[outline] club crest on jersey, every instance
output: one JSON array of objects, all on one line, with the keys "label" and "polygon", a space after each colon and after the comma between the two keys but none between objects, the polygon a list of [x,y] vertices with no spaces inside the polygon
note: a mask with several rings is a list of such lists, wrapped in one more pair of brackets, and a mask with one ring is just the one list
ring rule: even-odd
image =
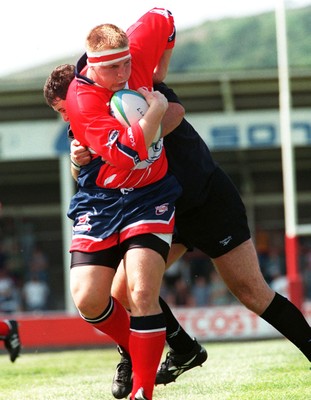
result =
[{"label": "club crest on jersey", "polygon": [[155,207],[155,211],[156,215],[162,215],[166,212],[167,212],[169,208],[168,207],[168,203],[165,203],[159,206]]},{"label": "club crest on jersey", "polygon": [[112,146],[117,140],[119,136],[119,131],[117,130],[113,130],[111,131],[110,131],[107,144],[105,145],[108,147],[112,147]]},{"label": "club crest on jersey", "polygon": [[91,230],[92,226],[89,222],[90,221],[90,217],[88,216],[93,215],[89,212],[79,217],[78,218],[78,223],[73,227],[74,232],[88,232]]}]

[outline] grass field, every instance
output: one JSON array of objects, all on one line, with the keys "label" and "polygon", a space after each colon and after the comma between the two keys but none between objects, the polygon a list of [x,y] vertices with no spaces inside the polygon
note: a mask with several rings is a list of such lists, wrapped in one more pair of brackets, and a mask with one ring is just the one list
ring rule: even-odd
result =
[{"label": "grass field", "polygon": [[[306,358],[289,342],[282,339],[267,341],[205,344],[209,354],[209,358],[202,368],[198,367],[179,377],[177,381],[166,386],[159,386],[154,389],[154,400],[305,400],[311,400],[311,374],[310,365]],[[13,400],[113,400],[110,390],[112,377],[119,357],[115,349],[93,349],[91,350],[76,350],[57,352],[43,352],[25,353],[12,364],[6,353],[1,352],[0,359],[0,399]]]}]

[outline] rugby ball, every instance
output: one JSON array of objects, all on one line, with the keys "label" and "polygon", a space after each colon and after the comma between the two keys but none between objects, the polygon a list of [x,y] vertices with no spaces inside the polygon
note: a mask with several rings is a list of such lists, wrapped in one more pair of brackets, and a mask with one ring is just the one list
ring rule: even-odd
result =
[{"label": "rugby ball", "polygon": [[[110,111],[111,115],[117,119],[124,127],[129,127],[140,120],[145,114],[149,107],[149,106],[143,95],[133,90],[127,89],[123,89],[114,93],[110,101]],[[157,132],[155,137],[153,143],[155,143],[160,139],[161,131],[161,126]]]}]

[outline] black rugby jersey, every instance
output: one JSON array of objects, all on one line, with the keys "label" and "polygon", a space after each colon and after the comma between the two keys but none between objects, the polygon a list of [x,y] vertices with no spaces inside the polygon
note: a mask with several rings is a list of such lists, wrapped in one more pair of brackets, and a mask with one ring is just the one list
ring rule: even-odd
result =
[{"label": "black rugby jersey", "polygon": [[[205,200],[206,190],[209,179],[217,166],[213,159],[209,148],[199,134],[187,120],[183,119],[180,125],[164,138],[164,145],[169,165],[169,169],[177,178],[183,189],[183,193],[176,203],[178,214],[192,207],[200,206]],[[173,90],[163,83],[154,86],[154,89],[159,91],[165,95],[169,102],[181,103]]]}]

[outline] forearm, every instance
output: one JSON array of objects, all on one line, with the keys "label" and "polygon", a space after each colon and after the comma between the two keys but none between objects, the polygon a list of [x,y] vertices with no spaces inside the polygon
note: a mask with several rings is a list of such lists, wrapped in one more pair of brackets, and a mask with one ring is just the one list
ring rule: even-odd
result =
[{"label": "forearm", "polygon": [[143,118],[138,122],[143,132],[143,133],[145,140],[146,148],[148,149],[152,144],[153,143],[156,136],[161,123],[163,117],[163,113],[157,112],[153,112],[150,108]]},{"label": "forearm", "polygon": [[154,91],[150,92],[140,87],[139,92],[144,95],[149,105],[148,109],[144,116],[138,122],[143,132],[145,143],[147,149],[151,146],[155,138],[165,113],[167,110],[168,104],[166,97],[158,91]]},{"label": "forearm", "polygon": [[167,135],[180,125],[185,114],[185,110],[183,106],[181,104],[177,103],[169,103],[168,109],[167,110],[163,118],[162,119],[162,131],[161,136],[164,137]]},{"label": "forearm", "polygon": [[80,170],[82,165],[87,165],[91,160],[91,155],[88,149],[80,144],[76,139],[72,140],[70,145],[71,153],[70,151],[71,169],[71,173],[74,179],[77,180]]},{"label": "forearm", "polygon": [[75,181],[77,181],[79,173],[79,171],[71,165],[71,174]]},{"label": "forearm", "polygon": [[169,49],[165,50],[159,62],[154,71],[153,76],[153,83],[156,84],[164,81],[166,77],[168,70],[173,50],[174,49]]}]

